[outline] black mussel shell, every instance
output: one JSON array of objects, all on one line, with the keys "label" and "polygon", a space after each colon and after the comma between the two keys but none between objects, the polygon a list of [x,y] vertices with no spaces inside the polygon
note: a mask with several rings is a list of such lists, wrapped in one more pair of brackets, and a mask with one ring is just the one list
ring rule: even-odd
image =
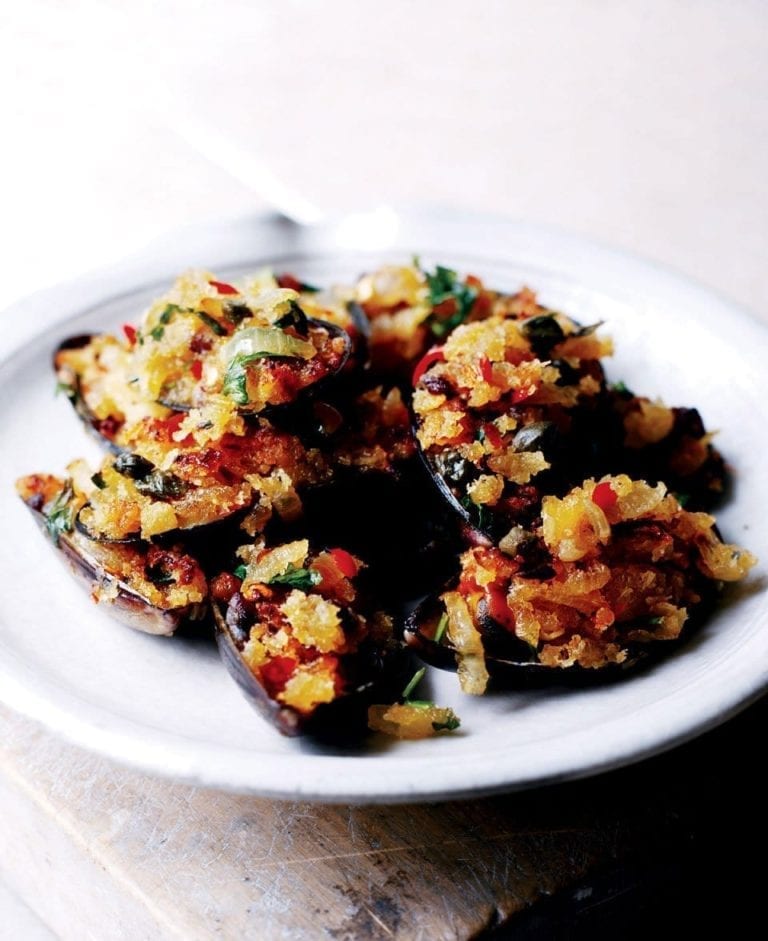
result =
[{"label": "black mussel shell", "polygon": [[[671,650],[675,642],[659,642],[652,650],[641,645],[632,645],[628,658],[622,664],[610,664],[600,668],[591,669],[576,665],[565,668],[545,666],[535,659],[535,654],[528,645],[513,636],[489,617],[481,615],[480,631],[483,637],[486,667],[493,683],[498,688],[542,688],[550,686],[589,686],[620,679],[656,660],[662,649]],[[445,634],[439,643],[435,642],[434,635],[441,612],[440,592],[425,599],[406,620],[403,634],[405,642],[425,663],[441,669],[456,670],[456,652]],[[452,590],[453,582],[443,590]]]},{"label": "black mussel shell", "polygon": [[311,713],[305,714],[275,700],[248,667],[240,652],[249,637],[248,615],[244,608],[242,596],[235,594],[225,610],[217,601],[211,603],[218,647],[225,666],[250,704],[285,736],[309,735],[319,739],[353,739],[364,734],[367,727],[367,707],[378,701],[391,701],[402,687],[410,662],[407,651],[401,648],[377,649],[364,643],[358,652],[345,658],[345,666],[350,682],[349,690],[332,702],[319,705]]},{"label": "black mussel shell", "polygon": [[[144,596],[111,573],[82,540],[71,534],[60,533],[55,544],[58,556],[90,595],[114,587],[107,597],[106,609],[113,618],[127,626],[145,633],[169,636],[185,623],[204,619],[208,603],[197,603],[174,609],[162,609],[150,603]],[[44,535],[49,536],[45,517],[41,511],[26,503]]]},{"label": "black mussel shell", "polygon": [[123,449],[113,440],[120,426],[116,423],[98,418],[89,407],[81,392],[79,376],[67,368],[63,367],[59,360],[59,353],[69,350],[82,349],[90,344],[96,336],[95,334],[82,334],[67,339],[58,345],[53,356],[54,369],[59,380],[60,388],[64,389],[75,412],[90,435],[104,448],[119,455]]}]

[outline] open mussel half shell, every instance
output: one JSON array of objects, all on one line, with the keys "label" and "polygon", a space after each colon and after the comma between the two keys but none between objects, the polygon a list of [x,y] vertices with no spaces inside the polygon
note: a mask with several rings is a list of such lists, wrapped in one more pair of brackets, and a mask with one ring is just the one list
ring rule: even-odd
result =
[{"label": "open mussel half shell", "polygon": [[[575,665],[568,667],[552,667],[539,662],[534,651],[487,615],[481,612],[479,628],[483,641],[486,668],[494,686],[498,688],[543,688],[551,686],[589,686],[617,680],[651,663],[662,645],[669,650],[669,642],[659,643],[654,651],[633,644],[626,660],[620,664],[610,664],[594,669]],[[424,662],[437,668],[448,670],[457,670],[457,653],[446,632],[438,642],[434,639],[442,612],[439,592],[426,598],[406,619],[403,635],[406,644]],[[443,590],[455,590],[454,581]]]},{"label": "open mussel half shell", "polygon": [[68,338],[60,343],[54,352],[53,363],[58,383],[58,388],[65,392],[76,414],[89,434],[97,441],[100,446],[113,453],[120,454],[123,448],[114,440],[120,429],[120,423],[115,420],[98,418],[89,405],[82,391],[81,378],[73,368],[62,360],[61,354],[68,351],[85,349],[96,338],[96,334],[83,334]]},{"label": "open mussel half shell", "polygon": [[417,443],[418,452],[424,467],[440,494],[461,521],[464,538],[469,544],[490,546],[505,533],[509,526],[504,526],[491,511],[485,510],[481,515],[473,504],[471,506],[459,496],[458,486],[447,479],[445,471],[433,455],[425,453],[418,442],[417,430],[414,426],[414,437]]},{"label": "open mussel half shell", "polygon": [[365,734],[367,727],[367,707],[377,701],[390,702],[405,681],[412,661],[409,652],[400,645],[394,643],[382,649],[364,642],[356,653],[344,655],[345,690],[332,701],[315,706],[310,712],[302,712],[275,699],[245,661],[243,650],[250,636],[250,618],[241,595],[236,593],[226,606],[214,600],[210,607],[216,631],[216,639],[224,665],[250,704],[284,736],[306,735],[325,740],[353,741]]},{"label": "open mussel half shell", "polygon": [[[110,554],[114,549],[88,540],[76,530],[58,533],[54,543],[57,555],[91,597],[104,604],[106,610],[114,619],[131,628],[148,634],[170,636],[184,623],[202,620],[206,615],[207,603],[204,599],[175,607],[161,607],[153,603],[115,571],[110,564]],[[26,504],[44,535],[50,536],[45,514],[28,502]],[[136,565],[141,566],[146,548],[135,548]]]},{"label": "open mussel half shell", "polygon": [[216,629],[216,638],[220,654],[225,667],[251,705],[284,735],[292,737],[301,733],[306,720],[299,712],[275,700],[249,668],[243,658],[242,647],[247,640],[247,628],[243,625],[239,616],[237,604],[233,599],[226,608],[216,601],[211,602],[211,609]]}]

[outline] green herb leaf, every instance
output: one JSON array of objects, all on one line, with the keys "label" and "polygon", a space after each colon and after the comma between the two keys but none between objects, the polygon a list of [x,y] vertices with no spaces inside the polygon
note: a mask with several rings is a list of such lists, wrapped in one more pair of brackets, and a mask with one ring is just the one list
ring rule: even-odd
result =
[{"label": "green herb leaf", "polygon": [[456,311],[449,318],[438,318],[433,315],[430,325],[433,334],[438,337],[444,337],[465,320],[469,314],[478,295],[477,289],[460,280],[455,271],[438,265],[434,273],[425,272],[429,290],[429,302],[433,308],[453,298],[456,304]]},{"label": "green herb leaf", "polygon": [[235,568],[233,573],[235,577],[241,580],[241,581],[245,579],[247,575],[247,565],[241,564]]},{"label": "green herb leaf", "polygon": [[247,390],[247,374],[246,367],[251,363],[259,359],[268,357],[270,354],[263,352],[251,354],[237,354],[230,362],[224,377],[222,388],[222,393],[232,398],[238,405],[246,405],[249,401]]},{"label": "green herb leaf", "polygon": [[[149,334],[153,340],[158,341],[164,336],[164,328],[170,321],[173,314],[184,311],[184,309],[174,304],[168,304],[159,315],[158,323],[155,327],[151,329]],[[138,333],[136,337],[141,337]],[[139,339],[140,343],[144,341]]]},{"label": "green herb leaf", "polygon": [[224,307],[225,316],[233,325],[237,326],[244,320],[254,316],[251,310],[247,305],[240,303],[229,303]]},{"label": "green herb leaf", "polygon": [[78,389],[73,385],[59,381],[55,385],[54,395],[58,396],[59,394],[63,394],[71,401],[75,401],[78,396]]},{"label": "green herb leaf", "polygon": [[627,386],[623,381],[620,380],[610,385],[610,389],[621,394],[627,393],[631,392]]},{"label": "green herb leaf", "polygon": [[436,630],[433,639],[437,645],[441,642],[446,630],[448,623],[448,615],[445,611],[441,616]]},{"label": "green herb leaf", "polygon": [[283,573],[274,577],[266,583],[270,586],[280,585],[307,591],[312,587],[318,584],[322,579],[321,573],[310,569],[300,568],[290,565],[287,570]]},{"label": "green herb leaf", "polygon": [[91,476],[91,480],[96,487],[101,490],[105,489],[107,486],[102,473],[99,471]]},{"label": "green herb leaf", "polygon": [[485,530],[490,524],[492,517],[492,513],[483,505],[479,505],[474,503],[469,496],[465,496],[460,501],[461,505],[467,510],[471,521],[481,530]]},{"label": "green herb leaf", "polygon": [[74,524],[74,507],[71,502],[74,495],[71,483],[67,482],[64,488],[55,499],[45,516],[45,524],[48,532],[55,545],[59,545],[59,539],[61,535],[72,531]]},{"label": "green herb leaf", "polygon": [[228,332],[217,320],[206,313],[202,311],[196,311],[196,316],[218,336],[227,336]]},{"label": "green herb leaf", "polygon": [[453,731],[459,728],[461,723],[459,717],[454,714],[449,710],[446,710],[448,714],[444,722],[433,722],[432,725],[433,730],[437,732],[442,731]]},{"label": "green herb leaf", "polygon": [[409,702],[410,695],[423,678],[426,673],[426,667],[423,667],[416,671],[416,672],[404,689],[401,697],[405,702]]},{"label": "green herb leaf", "polygon": [[284,329],[286,327],[293,327],[301,336],[307,336],[309,327],[306,315],[302,308],[295,301],[291,301],[289,311],[274,322],[274,326]]},{"label": "green herb leaf", "polygon": [[163,472],[155,470],[144,477],[135,480],[134,483],[137,490],[144,495],[165,499],[179,497],[187,490],[187,484],[180,478],[173,474]]},{"label": "green herb leaf", "polygon": [[681,507],[684,508],[691,499],[691,495],[687,493],[682,492],[676,493],[674,495]]}]

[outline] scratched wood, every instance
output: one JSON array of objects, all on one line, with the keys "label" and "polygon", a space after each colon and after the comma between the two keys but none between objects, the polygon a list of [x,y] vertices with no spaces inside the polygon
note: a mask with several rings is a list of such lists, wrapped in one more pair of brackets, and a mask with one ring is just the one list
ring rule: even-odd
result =
[{"label": "scratched wood", "polygon": [[64,939],[242,938],[263,941],[274,939],[426,939],[472,939],[542,897],[581,880],[590,870],[642,845],[650,851],[663,834],[670,809],[653,798],[633,808],[607,784],[585,783],[490,799],[415,806],[339,807],[263,800],[183,786],[126,770],[55,739],[34,724],[0,709],[0,870],[10,886]]}]

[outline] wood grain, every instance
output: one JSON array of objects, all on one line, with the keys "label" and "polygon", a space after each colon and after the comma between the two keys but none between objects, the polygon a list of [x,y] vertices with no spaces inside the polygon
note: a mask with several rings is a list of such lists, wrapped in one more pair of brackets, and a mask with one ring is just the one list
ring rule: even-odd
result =
[{"label": "wood grain", "polygon": [[31,723],[0,709],[0,806],[0,835],[5,848],[0,865],[8,882],[63,939],[211,938],[278,939],[467,939],[504,920],[539,898],[581,879],[591,869],[643,843],[658,841],[665,811],[647,804],[628,815],[620,802],[607,800],[597,812],[584,784],[487,799],[415,806],[339,807],[262,800],[174,784],[123,769],[55,739]]}]

